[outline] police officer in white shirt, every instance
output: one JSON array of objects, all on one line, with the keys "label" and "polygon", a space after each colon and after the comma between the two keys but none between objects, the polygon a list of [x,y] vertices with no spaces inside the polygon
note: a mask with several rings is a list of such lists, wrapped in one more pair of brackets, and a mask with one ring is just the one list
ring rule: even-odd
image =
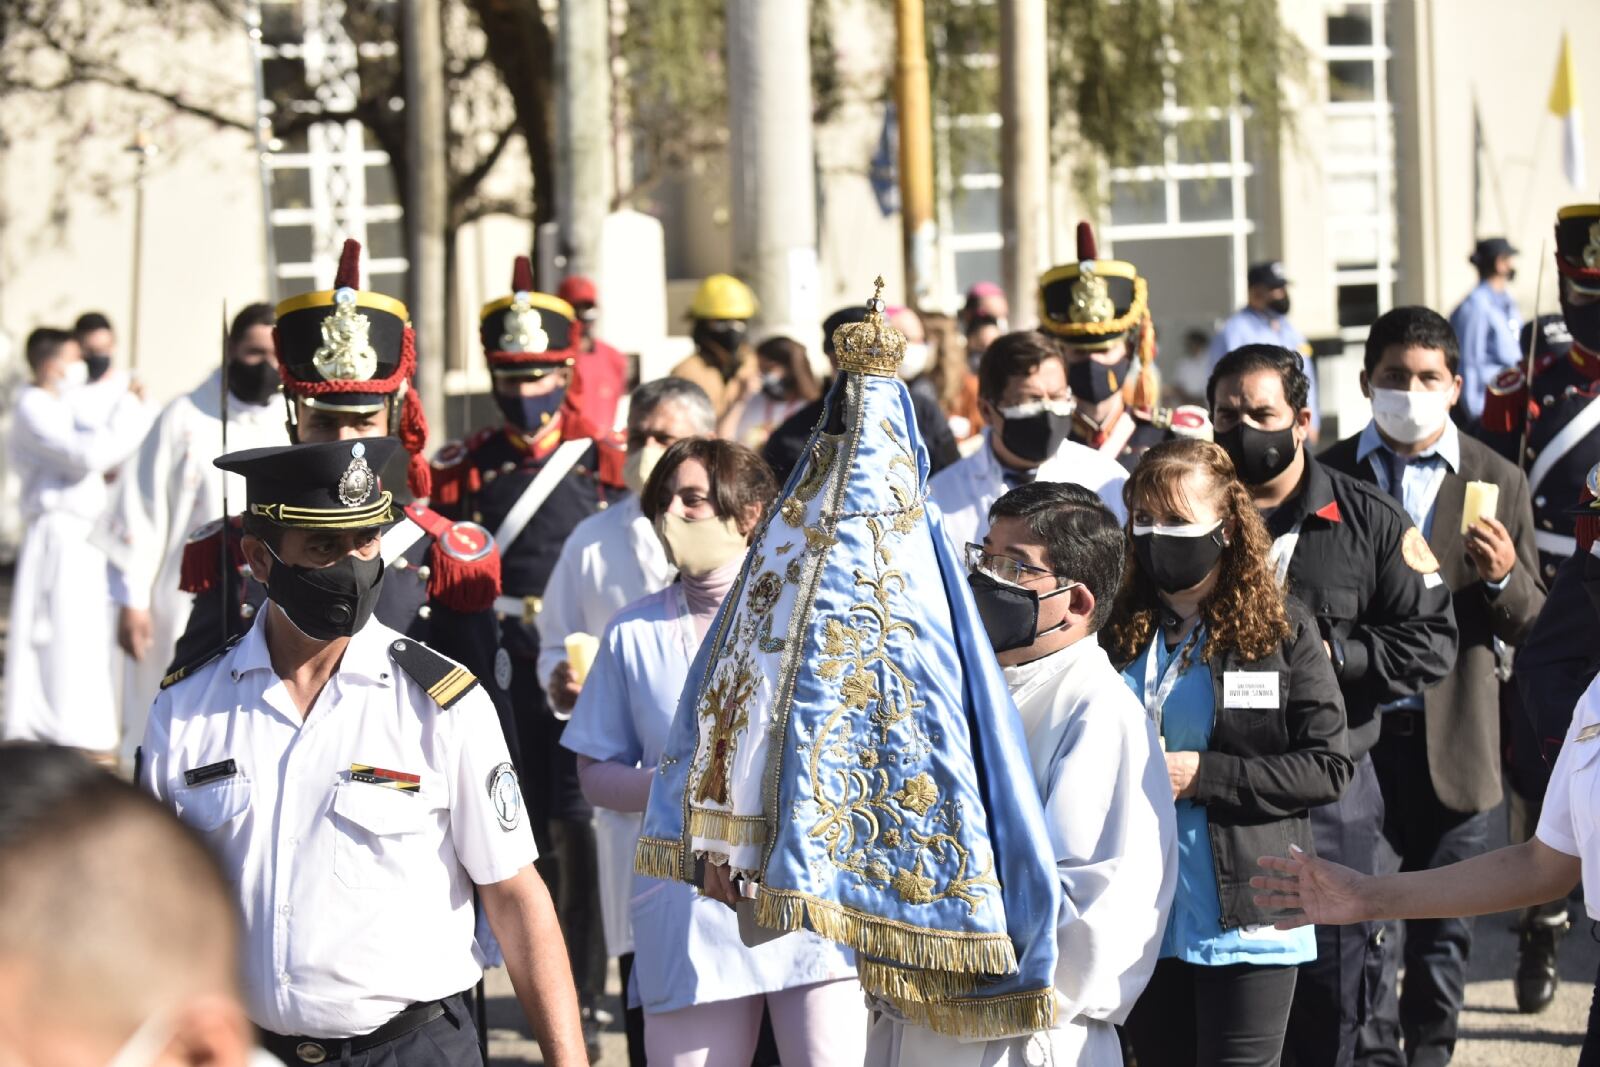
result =
[{"label": "police officer in white shirt", "polygon": [[268,1049],[287,1062],[434,1067],[482,1064],[478,1040],[463,993],[481,978],[483,962],[474,945],[474,890],[505,954],[507,969],[548,1064],[583,1064],[585,1056],[574,988],[550,897],[532,865],[536,855],[519,787],[490,699],[464,668],[371,618],[383,576],[379,529],[397,518],[390,493],[378,479],[400,442],[385,438],[249,450],[220,457],[215,465],[247,479],[244,552],[253,572],[264,579],[270,604],[241,638],[169,676],[149,715],[137,780],[207,839],[237,888],[244,922],[243,982],[248,1010]]}]

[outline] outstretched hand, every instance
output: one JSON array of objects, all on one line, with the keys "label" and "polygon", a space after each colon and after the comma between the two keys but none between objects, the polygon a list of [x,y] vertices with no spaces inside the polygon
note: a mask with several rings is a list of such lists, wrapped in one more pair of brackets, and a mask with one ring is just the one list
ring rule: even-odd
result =
[{"label": "outstretched hand", "polygon": [[1255,894],[1253,900],[1259,906],[1275,909],[1288,909],[1295,912],[1275,923],[1277,928],[1287,930],[1310,924],[1343,925],[1370,919],[1371,906],[1366,894],[1367,877],[1351,869],[1326,860],[1310,856],[1292,844],[1289,857],[1265,856],[1257,863],[1272,874],[1253,876],[1250,883],[1253,889],[1266,891]]}]

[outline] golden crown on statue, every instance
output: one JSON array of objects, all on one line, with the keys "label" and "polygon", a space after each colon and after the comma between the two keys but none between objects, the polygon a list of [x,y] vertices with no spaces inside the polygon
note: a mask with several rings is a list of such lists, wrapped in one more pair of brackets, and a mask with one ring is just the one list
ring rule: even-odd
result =
[{"label": "golden crown on statue", "polygon": [[884,314],[886,305],[882,297],[884,281],[880,274],[875,280],[875,292],[867,304],[867,315],[863,321],[841,325],[835,330],[832,338],[839,368],[843,371],[893,377],[903,357],[906,343],[904,336],[889,324]]}]

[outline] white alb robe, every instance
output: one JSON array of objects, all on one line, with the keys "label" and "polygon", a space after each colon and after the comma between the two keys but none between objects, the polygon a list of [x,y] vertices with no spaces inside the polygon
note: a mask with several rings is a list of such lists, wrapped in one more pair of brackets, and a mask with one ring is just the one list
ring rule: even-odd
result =
[{"label": "white alb robe", "polygon": [[1164,759],[1153,725],[1093,636],[1042,659],[1004,671],[1022,717],[1035,784],[1043,800],[1048,830],[1063,890],[1062,910],[1058,920],[1057,1023],[1048,1031],[1003,1041],[960,1041],[882,1014],[873,1027],[866,1063],[871,1067],[1038,1067],[1122,1067],[1121,1051],[1114,1025],[1123,1022],[1153,973],[1176,884],[1177,862],[1174,808]]},{"label": "white alb robe", "polygon": [[[183,552],[189,534],[196,528],[221,516],[223,473],[211,464],[224,450],[221,414],[221,368],[193,390],[169,403],[144,438],[135,456],[124,468],[113,490],[111,503],[95,530],[94,541],[107,556],[110,595],[115,605],[149,610],[152,621],[152,643],[142,662],[121,654],[122,758],[128,763],[143,734],[145,721],[192,608],[192,596],[178,589]],[[226,451],[288,444],[283,407],[276,396],[266,405],[248,404],[229,396]],[[230,508],[242,509],[246,491],[242,476],[227,474]]]},{"label": "white alb robe", "polygon": [[[650,521],[643,515],[635,495],[581,521],[567,539],[547,582],[538,621],[541,645],[536,671],[546,689],[557,666],[567,659],[565,639],[574,632],[600,637],[613,616],[623,607],[666,587],[676,574]],[[643,814],[595,808],[594,815],[602,924],[609,957],[634,951],[628,904],[632,894],[634,854]]]},{"label": "white alb robe", "polygon": [[[992,430],[984,430],[982,447],[930,478],[928,495],[942,512],[946,534],[960,559],[967,543],[981,543],[989,528],[989,509],[1007,490],[1003,470],[990,443]],[[1090,448],[1067,439],[1038,469],[1035,481],[1075,483],[1096,493],[1121,523],[1127,519],[1121,491],[1129,473],[1120,463]]]},{"label": "white alb robe", "polygon": [[79,418],[70,393],[64,397],[30,385],[18,395],[10,436],[10,459],[20,482],[19,506],[25,527],[11,604],[9,643],[5,668],[5,739],[30,739],[100,751],[113,750],[117,743],[117,720],[110,651],[113,640],[103,553],[90,542],[90,533],[107,500],[107,474],[130,455],[149,421],[143,401],[125,391],[88,423]]}]

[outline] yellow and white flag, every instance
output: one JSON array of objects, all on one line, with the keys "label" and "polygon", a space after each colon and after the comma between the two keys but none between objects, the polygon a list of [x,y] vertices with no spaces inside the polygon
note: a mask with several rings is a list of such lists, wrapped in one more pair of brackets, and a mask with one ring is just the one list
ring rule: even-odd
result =
[{"label": "yellow and white flag", "polygon": [[1576,81],[1576,73],[1568,37],[1564,32],[1555,77],[1549,97],[1548,109],[1563,121],[1563,163],[1565,175],[1572,186],[1581,190],[1585,185],[1585,164],[1581,125],[1582,121]]}]

